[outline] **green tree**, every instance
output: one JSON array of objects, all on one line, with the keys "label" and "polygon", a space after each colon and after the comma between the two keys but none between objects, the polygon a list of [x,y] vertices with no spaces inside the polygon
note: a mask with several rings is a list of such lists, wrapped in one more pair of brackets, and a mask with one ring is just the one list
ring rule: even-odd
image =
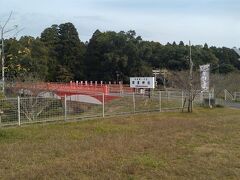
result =
[{"label": "green tree", "polygon": [[34,38],[29,36],[25,36],[20,38],[19,43],[23,46],[24,50],[23,49],[24,55],[21,59],[21,63],[28,71],[28,73],[32,74],[33,77],[41,80],[45,81],[47,76],[48,70],[47,62],[48,58],[48,53],[46,48],[39,38]]},{"label": "green tree", "polygon": [[221,48],[211,47],[210,50],[218,59],[219,60],[218,65],[219,68],[215,68],[216,70],[216,72],[223,73],[228,73],[237,69],[240,70],[240,64],[239,57],[233,49],[231,49],[224,47]]},{"label": "green tree", "polygon": [[64,67],[60,65],[57,65],[56,70],[56,81],[59,82],[71,82],[69,81],[73,80],[73,76],[74,76],[69,70]]},{"label": "green tree", "polygon": [[21,76],[25,74],[27,71],[26,67],[23,67],[21,63],[21,60],[25,54],[24,49],[19,42],[15,39],[11,39],[13,38],[6,40],[5,41],[5,48],[6,54],[5,67],[6,65],[5,73],[6,79],[9,81],[14,81],[16,78]]},{"label": "green tree", "polygon": [[57,60],[58,55],[57,50],[57,48],[59,44],[59,30],[58,25],[52,25],[51,27],[47,28],[41,33],[41,38],[39,39],[43,42],[47,49],[48,53],[48,63],[47,61],[48,66],[48,70],[47,81],[56,81],[56,68],[59,64]]},{"label": "green tree", "polygon": [[59,43],[57,47],[57,59],[59,63],[74,75],[74,79],[73,80],[83,79],[84,77],[83,70],[84,72],[83,62],[84,64],[85,45],[80,41],[78,33],[76,29],[72,23],[67,23],[59,25]]},{"label": "green tree", "polygon": [[100,31],[96,31],[93,35],[88,45],[87,50],[85,62],[86,62],[88,78],[92,80],[104,80],[108,81],[117,80],[117,75],[115,74],[120,74],[121,77],[119,79],[124,81],[128,81],[129,76],[141,76],[150,74],[151,68],[147,62],[150,58],[151,54],[151,48],[149,48],[145,45],[140,36],[136,37],[135,31],[130,31],[126,32],[126,33],[122,31],[118,33],[112,31],[101,33]]}]

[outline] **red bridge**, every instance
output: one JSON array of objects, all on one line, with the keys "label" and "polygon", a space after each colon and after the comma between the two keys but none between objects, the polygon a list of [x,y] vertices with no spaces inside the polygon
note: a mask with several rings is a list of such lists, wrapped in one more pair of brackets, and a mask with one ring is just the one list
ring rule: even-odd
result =
[{"label": "red bridge", "polygon": [[13,88],[16,92],[16,90],[22,94],[33,95],[33,96],[44,97],[53,97],[58,99],[62,99],[66,96],[67,100],[83,102],[87,103],[100,104],[104,101],[106,102],[110,101],[114,99],[120,98],[120,96],[115,95],[111,95],[109,85],[100,84],[74,83],[16,83]]},{"label": "red bridge", "polygon": [[121,85],[122,84],[116,85],[109,85],[93,83],[88,84],[87,82],[83,83],[75,83],[69,82],[71,83],[16,83],[13,89],[18,92],[22,94],[31,95],[39,97],[51,97],[59,99],[63,99],[66,95],[67,100],[83,102],[88,103],[98,104],[102,104],[103,100],[106,102],[108,102],[115,99],[120,98],[120,94],[124,92],[132,92],[132,89],[128,87]]}]

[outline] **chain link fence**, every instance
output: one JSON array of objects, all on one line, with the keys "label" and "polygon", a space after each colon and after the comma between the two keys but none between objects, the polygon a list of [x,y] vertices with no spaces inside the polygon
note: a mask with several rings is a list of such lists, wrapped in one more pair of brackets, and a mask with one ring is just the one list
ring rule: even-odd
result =
[{"label": "chain link fence", "polygon": [[106,95],[104,94],[71,95],[57,98],[45,97],[26,97],[22,98],[18,97],[16,98],[0,99],[0,126],[19,125],[33,123],[56,121],[62,121],[79,120],[88,118],[92,118],[110,116],[139,113],[152,112],[174,111],[178,111],[182,110],[187,94],[179,91],[154,91],[149,94],[131,93],[113,94]]}]

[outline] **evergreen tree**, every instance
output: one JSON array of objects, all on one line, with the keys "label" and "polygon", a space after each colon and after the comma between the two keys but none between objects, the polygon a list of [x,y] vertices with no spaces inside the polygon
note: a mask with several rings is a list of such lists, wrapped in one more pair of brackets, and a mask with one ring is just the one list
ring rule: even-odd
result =
[{"label": "evergreen tree", "polygon": [[[30,76],[45,81],[59,81],[68,82],[72,80],[97,80],[112,81],[121,80],[128,82],[130,76],[148,76],[152,75],[152,69],[165,68],[176,71],[185,70],[189,68],[189,46],[185,45],[181,40],[178,46],[175,41],[171,44],[163,45],[157,42],[150,41],[145,41],[132,30],[126,32],[122,31],[118,32],[111,31],[103,32],[96,30],[90,40],[84,44],[80,40],[77,30],[71,22],[58,25],[53,25],[42,32],[40,38],[36,38],[28,36],[21,37],[19,40],[15,39],[11,39],[5,40],[6,66],[6,75],[9,80],[14,80],[19,79],[23,80]],[[240,66],[239,55],[232,49],[224,47],[220,48],[210,47],[205,42],[204,46],[200,45],[192,46],[192,58],[194,62],[194,69],[197,70],[200,65],[210,63],[214,73],[228,73],[234,71],[240,70]]]},{"label": "evergreen tree", "polygon": [[79,38],[78,33],[76,29],[72,23],[67,23],[59,25],[59,40],[57,48],[57,59],[60,65],[64,67],[74,75],[74,79],[76,80],[83,79],[84,77],[83,70],[84,72],[83,61],[84,61],[85,47],[84,43],[81,42]]},{"label": "evergreen tree", "polygon": [[59,64],[57,60],[58,56],[57,47],[58,49],[59,41],[59,35],[58,31],[59,31],[58,25],[52,25],[51,27],[46,29],[41,33],[41,37],[40,39],[44,44],[48,50],[48,71],[47,80],[50,81],[56,81],[56,68]]}]

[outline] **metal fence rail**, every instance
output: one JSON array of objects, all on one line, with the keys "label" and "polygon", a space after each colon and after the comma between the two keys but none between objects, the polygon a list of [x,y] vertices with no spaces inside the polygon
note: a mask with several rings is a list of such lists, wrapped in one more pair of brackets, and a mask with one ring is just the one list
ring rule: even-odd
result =
[{"label": "metal fence rail", "polygon": [[234,92],[234,100],[236,101],[240,101],[240,92]]},{"label": "metal fence rail", "polygon": [[54,121],[59,121],[80,120],[80,119],[120,115],[127,114],[150,112],[158,111],[159,112],[173,110],[173,111],[180,110],[183,108],[184,101],[186,94],[182,92],[172,91],[156,91],[150,94],[146,94],[130,93],[124,93],[115,97],[116,98],[110,99],[108,95],[102,94],[92,94],[92,97],[98,99],[99,103],[90,103],[85,100],[81,99],[81,97],[77,98],[73,98],[66,96],[61,98],[39,97],[35,97],[19,98],[21,97],[14,98],[0,99],[0,126],[18,125],[32,123]]}]

